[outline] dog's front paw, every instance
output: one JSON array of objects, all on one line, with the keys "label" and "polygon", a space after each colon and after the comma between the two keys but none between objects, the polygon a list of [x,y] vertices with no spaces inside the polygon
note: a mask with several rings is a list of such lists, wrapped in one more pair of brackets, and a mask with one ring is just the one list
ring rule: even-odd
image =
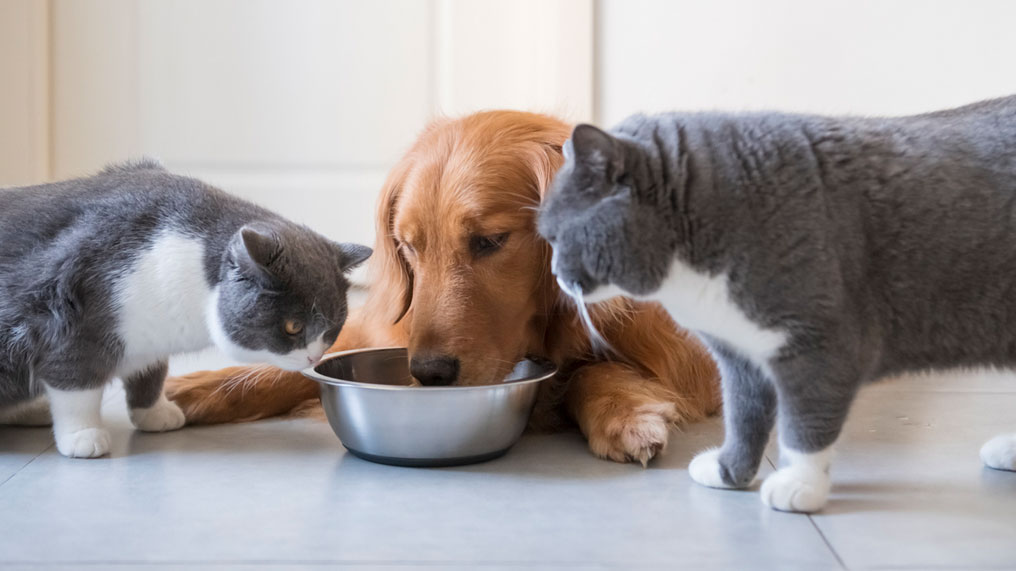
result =
[{"label": "dog's front paw", "polygon": [[678,419],[676,407],[673,403],[659,402],[642,405],[626,413],[604,418],[591,427],[587,435],[591,451],[598,456],[620,462],[639,462],[644,466],[666,447],[670,429]]},{"label": "dog's front paw", "polygon": [[151,408],[135,408],[130,410],[129,415],[132,423],[140,430],[148,432],[164,432],[179,429],[186,423],[185,415],[179,406],[162,396]]},{"label": "dog's front paw", "polygon": [[766,505],[776,510],[790,512],[811,513],[819,510],[826,505],[830,491],[831,480],[827,471],[814,469],[809,467],[789,466],[778,470],[765,479],[761,487],[761,498]]},{"label": "dog's front paw", "polygon": [[61,434],[55,434],[56,445],[59,452],[65,456],[75,458],[93,458],[102,456],[108,453],[110,448],[110,437],[108,431],[102,428],[86,428]]}]

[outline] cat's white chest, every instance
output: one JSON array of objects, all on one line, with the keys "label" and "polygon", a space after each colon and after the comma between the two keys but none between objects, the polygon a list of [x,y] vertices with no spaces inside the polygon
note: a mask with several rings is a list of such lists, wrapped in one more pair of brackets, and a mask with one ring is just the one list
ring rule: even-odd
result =
[{"label": "cat's white chest", "polygon": [[680,261],[675,261],[659,290],[647,297],[661,303],[678,323],[686,328],[713,336],[724,341],[762,367],[786,342],[785,332],[764,328],[749,318],[730,296],[727,274],[712,276],[697,271]]},{"label": "cat's white chest", "polygon": [[114,299],[117,305],[118,333],[125,343],[125,353],[117,372],[121,376],[135,371],[169,355],[203,349],[211,344],[205,317],[207,302],[211,293],[204,277],[204,247],[198,240],[169,231],[164,231],[158,235],[151,248],[142,253],[131,269],[117,281]]},{"label": "cat's white chest", "polygon": [[[733,301],[730,295],[726,274],[713,276],[697,271],[680,261],[675,261],[659,290],[647,296],[638,296],[639,300],[660,302],[676,322],[684,328],[709,335],[725,342],[765,370],[768,361],[786,342],[785,332],[764,328],[752,320]],[[629,295],[615,286],[596,289],[592,295],[586,297],[586,301],[597,301],[617,295]]]}]

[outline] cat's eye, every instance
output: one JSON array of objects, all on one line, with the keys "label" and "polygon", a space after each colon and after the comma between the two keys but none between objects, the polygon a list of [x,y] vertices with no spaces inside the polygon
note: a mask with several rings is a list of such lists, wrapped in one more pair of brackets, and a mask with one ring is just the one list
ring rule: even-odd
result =
[{"label": "cat's eye", "polygon": [[508,239],[509,233],[505,232],[499,234],[483,236],[474,235],[470,237],[469,247],[474,257],[481,257],[492,254],[502,248]]},{"label": "cat's eye", "polygon": [[296,335],[300,334],[303,330],[304,326],[300,321],[294,320],[286,320],[283,327],[285,332],[290,335]]}]

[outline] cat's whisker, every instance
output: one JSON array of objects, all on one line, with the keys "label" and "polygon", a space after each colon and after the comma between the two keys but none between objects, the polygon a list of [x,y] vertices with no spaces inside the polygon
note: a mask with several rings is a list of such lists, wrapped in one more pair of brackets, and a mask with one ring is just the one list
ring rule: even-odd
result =
[{"label": "cat's whisker", "polygon": [[599,331],[594,322],[591,316],[588,308],[584,300],[584,295],[582,289],[576,284],[570,284],[559,278],[558,283],[561,289],[575,304],[579,317],[586,329],[593,351],[598,354],[619,356],[620,354],[606,339]]},{"label": "cat's whisker", "polygon": [[249,374],[244,376],[242,382],[239,384],[241,397],[245,395],[251,388],[269,375],[274,371],[278,371],[273,367],[264,364],[253,367]]},{"label": "cat's whisker", "polygon": [[263,369],[264,365],[259,365],[254,367],[241,376],[236,379],[230,388],[230,392],[239,389],[241,398],[247,394],[250,386],[260,378],[263,373]]},{"label": "cat's whisker", "polygon": [[225,394],[229,394],[249,381],[253,376],[260,374],[267,365],[256,365],[245,371],[242,375],[235,376],[229,379],[217,388],[215,392],[223,391]]}]

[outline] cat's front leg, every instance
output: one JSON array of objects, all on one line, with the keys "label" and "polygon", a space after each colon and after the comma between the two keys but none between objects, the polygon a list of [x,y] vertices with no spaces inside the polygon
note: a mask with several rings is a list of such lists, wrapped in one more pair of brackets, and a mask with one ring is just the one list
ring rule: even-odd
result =
[{"label": "cat's front leg", "polygon": [[720,368],[723,391],[725,438],[722,447],[706,450],[695,456],[688,468],[690,477],[701,485],[717,488],[743,488],[751,485],[758,470],[776,415],[776,393],[771,380],[758,367],[717,340],[706,339]]},{"label": "cat's front leg", "polygon": [[834,442],[838,438],[857,389],[856,370],[847,360],[823,353],[800,356],[773,365],[779,403],[780,467],[764,481],[760,491],[763,502],[775,510],[808,513],[820,510],[827,502],[831,487],[830,467]]},{"label": "cat's front leg", "polygon": [[63,390],[52,387],[47,382],[45,386],[50,403],[55,441],[59,452],[67,457],[90,458],[103,456],[109,452],[110,438],[108,431],[102,427],[101,417],[102,387],[84,390]]},{"label": "cat's front leg", "polygon": [[168,372],[168,363],[163,361],[129,375],[124,381],[124,385],[131,422],[140,430],[150,432],[161,432],[179,429],[185,424],[185,416],[179,406],[168,400],[163,391],[164,382]]}]

